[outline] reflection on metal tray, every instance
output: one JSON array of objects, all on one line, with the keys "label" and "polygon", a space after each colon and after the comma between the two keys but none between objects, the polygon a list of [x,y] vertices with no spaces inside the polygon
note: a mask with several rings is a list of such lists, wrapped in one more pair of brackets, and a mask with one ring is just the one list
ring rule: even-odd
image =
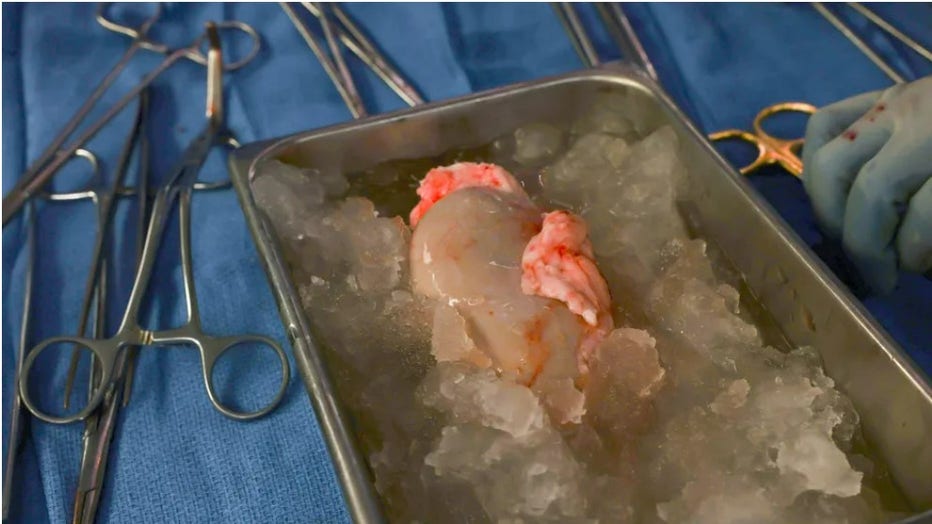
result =
[{"label": "reflection on metal tray", "polygon": [[932,387],[902,349],[888,336],[759,195],[724,161],[655,83],[636,71],[614,63],[604,68],[513,86],[454,100],[244,147],[230,158],[231,176],[268,275],[271,280],[286,329],[293,344],[296,360],[329,446],[352,517],[359,522],[384,521],[365,461],[355,446],[347,419],[315,343],[271,226],[252,198],[249,181],[257,160],[275,158],[294,164],[351,173],[363,171],[387,160],[431,157],[454,148],[478,147],[515,128],[534,121],[568,121],[597,91],[634,89],[659,106],[659,113],[679,136],[686,162],[691,166],[695,210],[705,237],[716,244],[745,278],[750,291],[769,313],[793,345],[812,345],[820,350],[827,373],[858,408],[867,440],[888,465],[894,479],[916,509],[928,510],[932,505]]}]

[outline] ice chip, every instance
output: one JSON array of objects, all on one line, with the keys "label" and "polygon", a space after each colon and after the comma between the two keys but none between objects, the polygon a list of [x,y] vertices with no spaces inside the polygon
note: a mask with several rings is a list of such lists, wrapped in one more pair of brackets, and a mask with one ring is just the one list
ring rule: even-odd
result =
[{"label": "ice chip", "polygon": [[606,185],[618,184],[618,170],[628,151],[628,144],[622,139],[604,134],[587,134],[577,139],[562,157],[550,166],[542,170],[541,179],[545,195],[552,202],[560,206],[575,206],[579,208],[594,200],[600,191],[600,187],[604,191]]},{"label": "ice chip", "polygon": [[634,139],[637,135],[637,129],[632,119],[633,115],[628,114],[631,107],[630,101],[631,95],[624,93],[601,93],[596,96],[593,102],[574,123],[572,128],[573,134],[584,135],[596,133],[601,133],[613,135],[622,138]]},{"label": "ice chip", "polygon": [[410,233],[400,217],[386,218],[378,217],[372,202],[363,198],[354,197],[345,199],[327,218],[327,224],[343,237],[343,241],[330,246],[334,253],[341,253],[344,262],[348,267],[353,285],[364,291],[387,291],[397,287],[407,266],[408,240]]},{"label": "ice chip", "polygon": [[557,127],[542,123],[534,123],[519,128],[514,132],[515,146],[514,159],[521,164],[530,165],[536,165],[543,161],[547,161],[557,155],[563,147],[563,132]]},{"label": "ice chip", "polygon": [[612,331],[595,353],[585,391],[586,397],[586,420],[616,446],[623,446],[650,427],[653,415],[652,398],[662,387],[666,372],[660,363],[654,340],[646,331],[629,328],[620,328]]},{"label": "ice chip", "polygon": [[658,516],[665,522],[671,523],[688,522],[692,524],[750,524],[779,522],[779,516],[768,499],[766,492],[752,483],[729,479],[722,482],[690,482],[683,491],[681,498],[671,502],[658,504],[657,509]]},{"label": "ice chip", "polygon": [[721,415],[730,415],[745,405],[750,391],[750,385],[746,379],[739,379],[732,382],[727,389],[718,395],[710,406],[710,410],[715,413]]},{"label": "ice chip", "polygon": [[276,160],[264,163],[259,167],[257,176],[251,183],[252,194],[257,204],[269,217],[279,235],[285,238],[300,238],[306,234],[309,225],[319,220],[319,208],[323,203],[327,192],[319,179],[308,176],[305,171]]},{"label": "ice chip", "polygon": [[556,424],[565,424],[569,423],[576,424],[580,423],[585,412],[585,395],[576,386],[572,378],[560,378],[551,380],[543,379],[535,382],[533,389],[540,398],[546,408],[551,420]]},{"label": "ice chip", "polygon": [[457,422],[473,422],[506,432],[516,437],[521,437],[538,430],[544,425],[545,414],[537,398],[529,388],[499,377],[492,370],[480,369],[465,364],[447,364],[441,363],[425,381],[424,400],[427,405],[450,412]]},{"label": "ice chip", "polygon": [[783,474],[800,473],[805,479],[804,490],[813,490],[842,497],[850,497],[860,494],[862,473],[855,471],[849,464],[845,455],[833,442],[831,435],[813,428],[805,431],[791,440],[778,443],[777,464]]},{"label": "ice chip", "polygon": [[434,449],[425,457],[425,462],[438,475],[467,481],[488,515],[497,521],[518,520],[538,520],[545,516],[557,521],[582,517],[586,507],[584,494],[580,491],[581,467],[572,457],[559,435],[552,431],[540,431],[527,438],[518,438],[491,428],[469,424],[445,427]]}]

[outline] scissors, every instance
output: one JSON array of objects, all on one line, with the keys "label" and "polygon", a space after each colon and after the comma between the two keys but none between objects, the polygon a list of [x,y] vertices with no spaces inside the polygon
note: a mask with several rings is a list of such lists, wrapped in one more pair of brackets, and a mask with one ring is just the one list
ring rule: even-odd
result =
[{"label": "scissors", "polygon": [[[6,225],[28,199],[38,192],[71,156],[93,138],[96,134],[146,87],[179,60],[186,59],[205,65],[208,61],[201,49],[205,36],[202,32],[187,46],[175,49],[149,39],[148,32],[161,15],[161,8],[158,3],[154,13],[136,28],[117,23],[106,16],[108,4],[100,4],[97,13],[97,21],[108,30],[129,36],[133,39],[121,58],[104,77],[101,82],[45,150],[29,167],[2,201],[2,225]],[[145,49],[163,53],[166,57],[133,88],[66,148],[60,149],[140,49]],[[249,63],[258,53],[261,43],[257,32],[250,25],[237,21],[226,21],[216,24],[216,28],[237,30],[247,34],[253,42],[250,52],[241,59],[228,65],[227,70],[237,69]]]},{"label": "scissors", "polygon": [[802,145],[804,140],[800,138],[788,140],[775,137],[766,132],[763,128],[763,122],[772,115],[783,112],[798,112],[812,115],[818,109],[810,104],[802,102],[783,102],[766,107],[757,114],[753,122],[753,133],[737,129],[729,129],[710,134],[709,139],[713,141],[736,139],[751,143],[757,147],[758,155],[754,161],[739,169],[740,173],[745,175],[753,172],[767,165],[778,164],[795,176],[801,177],[803,170],[803,164],[798,152]]},{"label": "scissors", "polygon": [[[237,420],[249,420],[265,415],[277,406],[284,395],[290,372],[288,360],[281,346],[267,336],[245,335],[216,337],[205,334],[201,326],[193,274],[190,235],[190,214],[191,198],[199,171],[211,149],[220,142],[229,143],[223,123],[222,92],[222,59],[217,25],[209,22],[205,33],[210,46],[208,53],[207,104],[207,125],[185,150],[180,162],[166,184],[156,194],[139,264],[123,318],[116,334],[107,339],[80,337],[54,337],[41,342],[25,356],[19,388],[24,405],[40,420],[61,424],[87,419],[102,403],[107,392],[116,387],[121,356],[126,348],[145,345],[165,346],[181,344],[193,345],[199,350],[205,387],[212,405],[224,415]],[[62,343],[89,349],[100,364],[98,387],[94,388],[86,406],[76,414],[60,416],[47,413],[40,409],[29,392],[30,371],[38,356],[49,347]],[[278,392],[268,404],[254,411],[239,411],[222,403],[215,391],[212,372],[217,359],[231,347],[254,343],[271,347],[281,362],[282,379]],[[173,329],[154,331],[143,329],[139,323],[139,313],[158,254],[169,215],[177,203],[180,228],[180,254],[183,284],[189,319],[181,326]]]}]

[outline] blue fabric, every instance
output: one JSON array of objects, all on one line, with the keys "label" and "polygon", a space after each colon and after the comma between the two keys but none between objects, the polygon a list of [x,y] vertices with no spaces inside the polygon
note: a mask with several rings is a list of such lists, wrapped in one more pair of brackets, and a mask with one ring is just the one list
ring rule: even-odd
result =
[{"label": "blue fabric", "polygon": [[[141,352],[132,402],[120,415],[100,513],[102,522],[337,522],[349,520],[314,416],[296,372],[283,404],[269,417],[250,423],[231,422],[212,409],[203,390],[195,351],[146,349]],[[890,84],[886,78],[808,5],[655,4],[629,6],[629,13],[659,71],[666,88],[703,131],[748,126],[757,110],[768,104],[789,99],[806,100],[819,105]],[[431,101],[581,68],[550,7],[544,4],[435,4],[375,5],[351,4],[346,9]],[[126,47],[126,39],[103,30],[93,22],[94,5],[3,4],[3,194]],[[350,116],[320,67],[277,5],[170,5],[155,35],[181,45],[209,19],[239,19],[254,25],[264,37],[264,48],[255,64],[227,77],[228,123],[243,143],[344,121]],[[234,194],[228,191],[195,196],[193,256],[205,328],[212,333],[264,332],[285,343],[275,306]],[[48,336],[74,332],[93,231],[91,205],[78,203],[43,206],[38,227],[41,241],[33,343]],[[34,422],[19,462],[14,522],[60,522],[69,519],[81,445],[81,425],[53,426]],[[177,65],[155,84],[151,125],[153,177],[161,179],[203,124],[203,69],[187,62]],[[864,304],[927,371],[932,372],[932,283],[912,274],[889,297],[864,296]],[[24,267],[22,224],[17,219],[3,231],[3,439],[6,447],[12,374],[20,322]],[[798,180],[773,170],[754,177],[753,182],[795,229],[844,278],[850,278],[844,263],[816,229],[806,196]],[[154,285],[159,292],[146,311],[147,327],[166,327],[181,322],[184,312],[174,251],[160,257]],[[117,236],[116,247],[123,255],[114,261],[111,329],[115,328],[132,278],[129,268],[135,240],[130,229]],[[929,47],[932,6],[878,5],[875,9]],[[372,113],[402,108],[398,99],[355,59],[349,61]],[[874,29],[867,29],[868,40],[914,77],[931,73],[932,68]],[[105,171],[112,167],[132,116],[129,110],[89,145],[104,161]],[[226,376],[268,394],[277,378],[268,362],[244,359],[267,374]],[[103,102],[106,106],[154,64],[154,55],[134,62]],[[222,155],[213,155],[202,178],[225,178]],[[618,57],[603,30],[596,39],[603,58]],[[81,180],[87,169],[76,162],[58,180]],[[592,28],[597,17],[589,8],[583,17]],[[228,43],[233,54],[244,51],[242,41]],[[123,205],[116,220],[123,221],[132,209]],[[178,245],[172,224],[167,245]],[[739,162],[743,154],[728,150],[728,157]],[[866,25],[853,15],[850,20],[863,30]]]}]

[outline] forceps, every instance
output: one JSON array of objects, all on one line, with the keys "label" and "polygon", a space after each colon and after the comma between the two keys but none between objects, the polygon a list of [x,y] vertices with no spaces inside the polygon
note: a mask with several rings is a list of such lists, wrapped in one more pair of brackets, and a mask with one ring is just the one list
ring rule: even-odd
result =
[{"label": "forceps", "polygon": [[[621,6],[615,3],[597,3],[593,4],[610,35],[619,48],[625,60],[633,64],[654,80],[659,81],[656,71],[634,29]],[[601,64],[597,51],[573,5],[565,2],[555,2],[551,5],[582,62],[588,67],[595,67]]]},{"label": "forceps", "polygon": [[[30,203],[24,211],[26,268],[24,279],[24,293],[18,350],[14,378],[14,389],[10,415],[11,419],[9,439],[4,473],[2,518],[5,522],[9,515],[14,470],[22,439],[26,431],[27,420],[22,411],[23,405],[19,387],[22,375],[23,363],[29,348],[29,335],[31,322],[35,269],[37,262],[37,253],[35,231],[38,211]],[[93,174],[97,172],[98,165],[95,155],[83,149],[78,149],[72,158],[82,158],[90,164]],[[53,196],[46,194],[45,197],[50,200],[56,200]]]},{"label": "forceps", "polygon": [[[107,239],[113,214],[113,205],[118,196],[136,194],[139,208],[138,222],[140,227],[136,237],[141,239],[145,234],[147,199],[148,157],[148,142],[143,131],[143,123],[148,105],[148,90],[143,90],[139,97],[137,113],[128,138],[120,154],[111,185],[105,190],[99,189],[94,179],[99,179],[102,175],[95,157],[84,150],[79,150],[78,154],[88,159],[92,166],[93,174],[91,182],[85,189],[71,192],[43,192],[43,196],[50,200],[66,201],[88,199],[95,205],[97,214],[97,227],[89,272],[83,296],[77,336],[83,336],[85,327],[90,316],[91,304],[94,298],[97,281],[105,271],[104,253],[107,248]],[[139,179],[135,188],[127,188],[122,185],[128,171],[128,166],[134,147],[137,141],[140,145]],[[79,357],[78,349],[72,352],[68,369],[64,394],[64,408],[68,410]],[[209,190],[224,187],[229,183],[224,181],[210,184],[195,183],[194,190]],[[133,376],[130,371],[125,380],[124,405],[128,401]],[[131,369],[135,360],[136,348],[129,348],[128,364]]]},{"label": "forceps", "polygon": [[[200,48],[206,39],[203,33],[198,36],[187,46],[175,50],[149,39],[147,33],[162,12],[160,7],[137,28],[125,26],[106,18],[106,4],[99,6],[96,19],[107,29],[133,38],[129,48],[37,160],[30,166],[2,201],[2,225],[6,225],[28,199],[32,197],[58,170],[75,152],[90,140],[115,116],[146,87],[175,63],[184,58],[204,65],[207,60]],[[137,86],[124,96],[66,148],[60,149],[81,122],[94,107],[107,89],[122,72],[139,49],[149,49],[166,55],[162,62],[144,77]],[[253,40],[253,48],[241,60],[229,64],[228,69],[235,69],[243,66],[255,57],[261,45],[258,34],[250,25],[237,21],[225,21],[215,25],[221,29],[235,29],[245,33]]]},{"label": "forceps", "polygon": [[[390,65],[388,61],[336,2],[327,4],[339,22],[334,28],[336,33],[345,46],[362,61],[394,91],[398,96],[410,106],[420,105],[424,103],[424,99],[412,85],[395,69]],[[302,4],[310,13],[319,18],[323,18],[323,12],[320,5],[309,2],[302,2]]]},{"label": "forceps", "polygon": [[[332,55],[332,59],[327,55],[309,29],[303,24],[295,11],[286,3],[282,2],[281,6],[320,62],[326,73],[330,77],[354,118],[358,118],[368,115],[363,104],[334,37],[334,32],[326,11],[320,9],[318,18],[323,29],[328,46]],[[305,7],[309,9],[309,3],[305,3]]]},{"label": "forceps", "polygon": [[[424,103],[424,99],[387,60],[345,12],[335,3],[320,4],[311,2],[300,2],[305,9],[319,20],[332,58],[327,56],[321,45],[293,8],[287,2],[280,2],[280,5],[296,29],[316,56],[354,118],[367,117],[367,112],[356,88],[339,48],[338,39],[359,58],[405,102],[411,107]],[[331,12],[336,21],[331,20]]]},{"label": "forceps", "polygon": [[[141,256],[126,309],[117,333],[109,339],[78,337],[55,337],[40,343],[25,357],[19,389],[24,404],[38,418],[49,423],[68,423],[85,419],[102,404],[105,394],[116,384],[119,359],[124,350],[134,346],[191,344],[199,350],[202,363],[202,376],[209,399],[215,408],[228,417],[239,420],[254,419],[270,412],[283,398],[289,377],[289,363],[281,346],[267,336],[245,335],[216,337],[205,334],[201,326],[192,268],[190,233],[190,210],[192,193],[198,173],[212,147],[224,138],[222,98],[222,60],[217,26],[209,22],[205,33],[209,42],[207,92],[207,125],[186,149],[176,169],[156,195]],[[31,397],[28,385],[32,366],[43,351],[60,342],[89,349],[99,363],[99,386],[94,389],[86,406],[74,415],[57,416],[42,411]],[[212,373],[217,359],[231,347],[248,343],[264,344],[274,350],[281,363],[282,379],[278,392],[268,404],[255,411],[238,411],[222,403],[215,392]],[[169,215],[177,202],[178,206],[180,230],[180,251],[183,285],[189,320],[178,328],[155,331],[143,329],[139,324],[139,313],[157,257]]]},{"label": "forceps", "polygon": [[[102,303],[100,287],[106,274],[106,262],[104,254],[108,244],[107,240],[113,215],[113,206],[120,193],[129,193],[127,189],[122,187],[134,145],[141,132],[142,116],[147,105],[146,90],[140,96],[136,115],[127,141],[122,148],[114,173],[113,181],[109,187],[103,190],[97,188],[102,184],[101,173],[97,160],[92,155],[88,157],[93,169],[93,174],[87,188],[71,192],[43,192],[43,196],[51,200],[68,201],[88,199],[95,205],[97,227],[89,270],[84,291],[78,324],[78,336],[83,336],[90,315],[92,302],[96,300],[99,310]],[[64,408],[68,408],[78,361],[78,352],[76,348],[72,353],[65,385]],[[141,206],[145,207],[144,180],[138,186],[141,197]]]},{"label": "forceps", "polygon": [[803,170],[802,161],[798,153],[803,144],[803,138],[791,139],[783,139],[772,136],[763,129],[763,122],[770,117],[778,113],[787,112],[797,112],[811,115],[818,109],[810,104],[802,102],[783,102],[766,107],[757,114],[753,122],[753,132],[736,129],[729,129],[710,134],[708,138],[712,141],[736,139],[751,143],[757,147],[758,151],[756,159],[739,170],[741,174],[746,175],[768,165],[778,164],[796,177],[801,177]]},{"label": "forceps", "polygon": [[[89,299],[92,293],[96,294],[97,307],[93,338],[101,338],[105,334],[107,307],[107,261],[103,254],[109,233],[112,216],[112,205],[125,177],[133,150],[139,144],[139,171],[135,191],[139,207],[137,238],[137,264],[142,246],[142,237],[145,233],[148,173],[148,153],[144,130],[144,122],[148,107],[148,90],[140,94],[135,120],[118,159],[112,184],[104,194],[92,187],[84,191],[68,194],[57,194],[52,198],[65,199],[90,198],[97,208],[98,231],[81,314],[81,322],[78,335],[82,335],[90,309]],[[119,356],[116,366],[116,374],[112,385],[107,390],[99,410],[93,412],[84,422],[83,447],[78,484],[75,494],[72,523],[94,522],[98,507],[118,410],[121,404],[121,393],[124,406],[128,397],[128,389],[132,376],[131,362],[134,357],[133,348],[129,348]],[[65,406],[67,410],[77,363],[77,351],[73,351],[66,383]],[[92,362],[89,396],[99,378],[99,371]]]},{"label": "forceps", "polygon": [[25,212],[26,235],[25,248],[27,263],[24,284],[23,315],[20,326],[20,333],[14,384],[9,440],[4,473],[2,503],[2,518],[4,522],[8,519],[9,513],[15,464],[19,451],[21,440],[26,430],[22,409],[22,401],[19,392],[19,384],[24,358],[24,352],[28,347],[34,274],[34,270],[36,262],[35,215],[34,205],[27,205]]},{"label": "forceps", "polygon": [[586,30],[575,9],[570,3],[564,2],[553,2],[551,5],[569,38],[575,50],[586,67],[597,67],[601,62],[597,52]]}]

